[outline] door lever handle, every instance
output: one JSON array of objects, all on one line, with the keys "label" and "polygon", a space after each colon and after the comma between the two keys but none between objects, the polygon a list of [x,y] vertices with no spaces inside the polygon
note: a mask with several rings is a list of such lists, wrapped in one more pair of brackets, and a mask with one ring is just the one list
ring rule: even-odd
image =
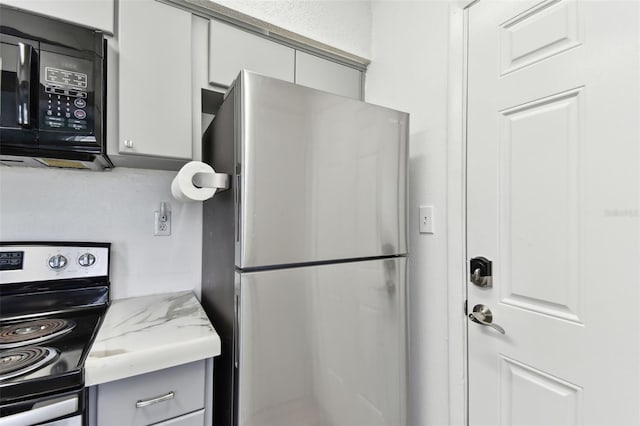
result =
[{"label": "door lever handle", "polygon": [[490,327],[494,329],[502,334],[506,334],[504,328],[493,322],[493,318],[492,313],[490,309],[484,305],[479,304],[474,306],[473,311],[469,314],[469,318],[474,322]]}]

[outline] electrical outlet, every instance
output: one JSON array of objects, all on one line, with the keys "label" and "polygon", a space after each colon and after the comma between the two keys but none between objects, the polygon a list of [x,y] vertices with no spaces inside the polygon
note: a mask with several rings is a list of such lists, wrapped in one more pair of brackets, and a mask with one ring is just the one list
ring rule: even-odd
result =
[{"label": "electrical outlet", "polygon": [[434,234],[434,210],[433,206],[419,206],[419,232],[421,233]]},{"label": "electrical outlet", "polygon": [[165,220],[161,220],[161,211],[154,211],[154,236],[171,236],[171,212],[166,210],[165,214]]}]

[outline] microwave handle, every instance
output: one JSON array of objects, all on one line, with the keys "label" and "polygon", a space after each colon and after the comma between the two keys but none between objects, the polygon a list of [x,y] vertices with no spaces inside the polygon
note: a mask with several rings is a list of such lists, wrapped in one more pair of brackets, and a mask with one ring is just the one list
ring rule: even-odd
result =
[{"label": "microwave handle", "polygon": [[25,127],[30,125],[30,108],[32,52],[33,48],[31,45],[20,42],[18,45],[18,57],[16,74],[17,76],[17,110],[18,124]]}]

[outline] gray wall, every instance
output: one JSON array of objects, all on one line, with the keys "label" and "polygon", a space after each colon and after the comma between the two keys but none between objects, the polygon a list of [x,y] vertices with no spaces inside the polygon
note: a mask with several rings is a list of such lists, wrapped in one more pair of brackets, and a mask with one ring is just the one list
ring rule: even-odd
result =
[{"label": "gray wall", "polygon": [[[342,7],[340,2],[219,2],[225,5],[356,54],[372,58],[372,63],[367,75],[366,100],[411,113],[410,264],[411,353],[410,358],[410,423],[414,425],[448,425],[448,393],[446,233],[446,144],[448,5],[446,1],[352,1]],[[92,173],[73,171],[0,168],[0,239],[93,239],[114,242],[113,281],[115,298],[189,288],[199,289],[201,257],[201,204],[181,205],[170,200],[169,185],[174,173],[116,168],[112,173]],[[153,212],[162,200],[170,201],[174,212],[172,237],[152,237]],[[418,234],[417,206],[430,204],[436,207],[436,235]],[[333,17],[343,15],[347,9],[351,28],[337,27]],[[334,43],[331,38],[337,31],[349,34]],[[50,187],[60,190],[55,194]]]},{"label": "gray wall", "polygon": [[[447,247],[447,79],[449,6],[447,1],[372,1],[372,61],[366,79],[366,101],[410,112],[410,159],[409,248],[410,369],[409,412],[411,425],[449,425],[448,400],[448,370]],[[433,205],[435,209],[435,235],[419,234],[418,209],[419,205]]]},{"label": "gray wall", "polygon": [[[111,264],[112,282],[112,299],[139,295],[193,289],[199,296],[201,276],[201,235],[202,213],[201,203],[185,204],[175,202],[170,195],[170,183],[176,172],[157,171],[117,168],[109,172],[97,172],[74,170],[0,167],[0,241],[26,241],[43,240],[66,241],[103,241],[113,243]],[[168,237],[153,237],[154,210],[158,210],[160,201],[169,201],[172,212],[172,235]]]}]

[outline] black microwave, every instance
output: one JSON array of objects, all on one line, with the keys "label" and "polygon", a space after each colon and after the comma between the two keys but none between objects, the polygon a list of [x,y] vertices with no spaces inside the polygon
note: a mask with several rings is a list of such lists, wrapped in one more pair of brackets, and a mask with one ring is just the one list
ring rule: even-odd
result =
[{"label": "black microwave", "polygon": [[100,170],[112,168],[113,164],[106,155],[105,124],[105,58],[106,44],[101,32],[7,7],[0,6],[0,163],[10,166],[41,166],[92,169]]}]

